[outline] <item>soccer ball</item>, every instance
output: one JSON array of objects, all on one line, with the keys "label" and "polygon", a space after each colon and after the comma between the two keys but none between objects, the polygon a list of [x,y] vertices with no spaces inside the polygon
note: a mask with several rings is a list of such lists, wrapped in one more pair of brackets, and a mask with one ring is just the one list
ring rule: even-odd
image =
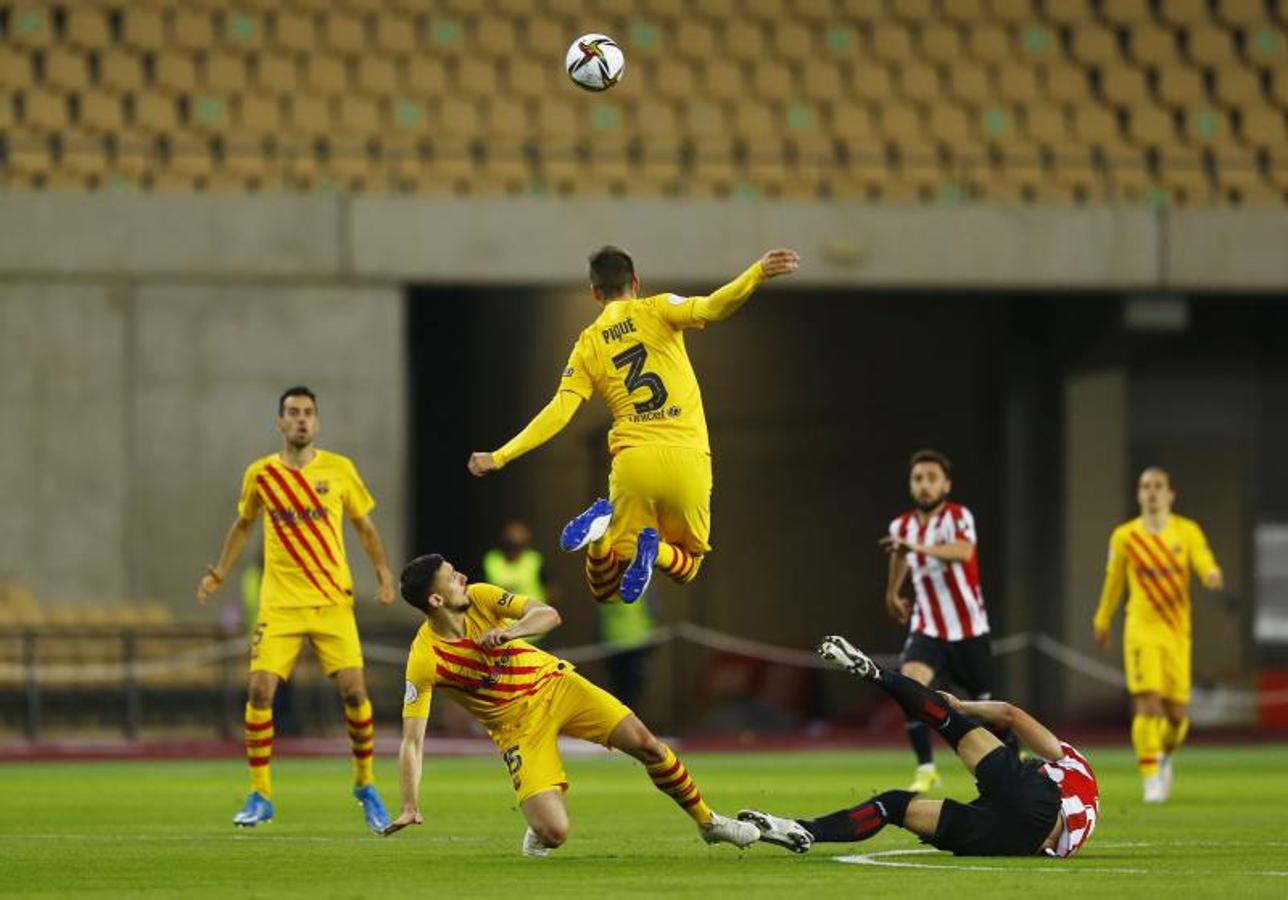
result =
[{"label": "soccer ball", "polygon": [[615,85],[623,74],[625,62],[623,53],[614,41],[605,35],[592,33],[581,36],[572,43],[566,54],[566,65],[569,76],[577,86],[590,91],[603,91]]}]

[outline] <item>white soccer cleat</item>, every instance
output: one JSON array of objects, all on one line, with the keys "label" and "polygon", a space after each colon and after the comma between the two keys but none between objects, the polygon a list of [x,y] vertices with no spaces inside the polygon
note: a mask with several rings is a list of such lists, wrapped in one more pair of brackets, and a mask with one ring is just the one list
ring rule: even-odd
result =
[{"label": "white soccer cleat", "polygon": [[761,832],[753,823],[728,818],[715,813],[708,824],[699,827],[699,831],[704,841],[709,844],[730,843],[740,848],[746,848],[761,839]]},{"label": "white soccer cleat", "polygon": [[1162,802],[1170,799],[1173,783],[1173,773],[1172,756],[1170,754],[1161,756],[1158,776],[1162,783]]},{"label": "white soccer cleat", "polygon": [[1166,801],[1168,796],[1166,786],[1161,775],[1155,775],[1144,779],[1143,784],[1143,801],[1147,804],[1160,804]]},{"label": "white soccer cleat", "polygon": [[548,856],[550,852],[550,848],[544,845],[531,827],[528,827],[524,835],[522,843],[522,854],[527,857],[538,858],[544,858]]},{"label": "white soccer cleat", "polygon": [[813,835],[796,820],[781,818],[759,810],[743,809],[737,815],[739,820],[753,824],[760,833],[760,840],[780,846],[792,852],[800,854],[806,853],[812,846],[814,840]]},{"label": "white soccer cleat", "polygon": [[872,681],[878,677],[879,670],[874,661],[856,648],[840,635],[830,635],[823,638],[815,650],[821,658],[832,666],[864,679]]}]

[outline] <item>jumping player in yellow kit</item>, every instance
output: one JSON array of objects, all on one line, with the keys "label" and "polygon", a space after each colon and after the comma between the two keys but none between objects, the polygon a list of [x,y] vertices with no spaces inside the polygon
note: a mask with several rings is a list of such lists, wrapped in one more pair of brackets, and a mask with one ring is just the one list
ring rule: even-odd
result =
[{"label": "jumping player in yellow kit", "polygon": [[630,255],[617,247],[605,246],[590,257],[590,278],[593,296],[604,308],[576,341],[554,398],[521,432],[496,451],[472,453],[467,467],[476,477],[492,472],[545,443],[566,426],[583,402],[598,392],[614,416],[607,440],[612,461],[608,500],[601,498],[567,524],[560,538],[561,547],[570,553],[586,547],[586,575],[593,597],[600,602],[634,602],[645,593],[655,566],[683,584],[693,579],[709,549],[712,478],[709,441],[700,389],[684,343],[684,331],[725,319],[738,310],[765,279],[792,273],[800,266],[797,252],[785,249],[769,251],[736,279],[708,296],[690,297],[668,294],[638,297],[640,284]]},{"label": "jumping player in yellow kit", "polygon": [[1141,516],[1117,527],[1112,534],[1102,595],[1093,622],[1095,638],[1102,647],[1108,644],[1112,620],[1126,585],[1129,591],[1123,642],[1127,688],[1133,698],[1134,712],[1131,732],[1146,803],[1166,802],[1172,787],[1172,758],[1189,729],[1188,708],[1191,683],[1191,576],[1195,572],[1209,590],[1221,590],[1224,577],[1198,523],[1171,513],[1175,497],[1167,471],[1151,466],[1140,475],[1138,490]]},{"label": "jumping player in yellow kit", "polygon": [[423,822],[419,801],[424,739],[433,690],[440,689],[485,727],[500,753],[510,777],[516,801],[529,826],[521,843],[524,856],[542,857],[563,844],[570,829],[564,794],[569,786],[556,741],[562,735],[584,739],[626,753],[643,764],[651,781],[694,821],[706,843],[730,843],[743,848],[760,839],[757,827],[718,815],[706,803],[685,766],[624,704],[577,673],[572,665],[524,640],[548,633],[560,624],[559,612],[544,602],[483,583],[473,584],[439,554],[429,554],[410,561],[400,577],[402,597],[425,617],[411,646],[407,664],[400,763],[402,803],[400,816],[385,829],[386,835]]}]

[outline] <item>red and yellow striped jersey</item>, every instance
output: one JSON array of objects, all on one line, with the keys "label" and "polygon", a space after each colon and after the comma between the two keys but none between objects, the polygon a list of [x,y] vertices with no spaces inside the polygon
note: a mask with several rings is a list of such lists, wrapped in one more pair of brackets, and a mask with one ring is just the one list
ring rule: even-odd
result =
[{"label": "red and yellow striped jersey", "polygon": [[1165,527],[1157,533],[1148,532],[1141,517],[1116,527],[1111,537],[1105,581],[1094,622],[1098,628],[1108,629],[1126,584],[1129,590],[1124,640],[1191,638],[1190,582],[1193,572],[1203,578],[1219,568],[1201,528],[1194,521],[1172,514]]},{"label": "red and yellow striped jersey", "polygon": [[521,616],[531,599],[485,583],[473,583],[466,588],[472,605],[465,613],[465,636],[457,641],[436,635],[428,620],[421,626],[411,646],[407,665],[403,716],[411,719],[429,716],[433,687],[448,689],[448,695],[492,733],[505,732],[522,722],[534,699],[548,685],[572,671],[573,666],[523,640],[515,640],[495,649],[484,649],[476,642],[485,631],[502,627]]},{"label": "red and yellow striped jersey", "polygon": [[238,511],[243,519],[252,519],[259,509],[263,509],[264,539],[264,569],[260,593],[261,610],[353,604],[353,582],[347,561],[343,533],[343,517],[357,518],[368,514],[375,504],[352,462],[342,455],[320,450],[302,469],[290,468],[275,454],[258,459],[245,471]]}]

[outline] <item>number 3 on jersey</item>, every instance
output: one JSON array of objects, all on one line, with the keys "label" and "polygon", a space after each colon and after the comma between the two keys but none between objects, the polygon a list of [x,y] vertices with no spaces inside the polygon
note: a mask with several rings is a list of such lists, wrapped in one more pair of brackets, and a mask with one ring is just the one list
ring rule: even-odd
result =
[{"label": "number 3 on jersey", "polygon": [[667,401],[668,395],[666,388],[660,376],[655,373],[642,371],[647,359],[647,349],[641,344],[636,344],[613,357],[612,361],[617,369],[627,368],[625,383],[628,392],[632,393],[641,388],[647,388],[650,392],[650,397],[646,400],[633,404],[637,414],[649,413],[662,408]]}]

